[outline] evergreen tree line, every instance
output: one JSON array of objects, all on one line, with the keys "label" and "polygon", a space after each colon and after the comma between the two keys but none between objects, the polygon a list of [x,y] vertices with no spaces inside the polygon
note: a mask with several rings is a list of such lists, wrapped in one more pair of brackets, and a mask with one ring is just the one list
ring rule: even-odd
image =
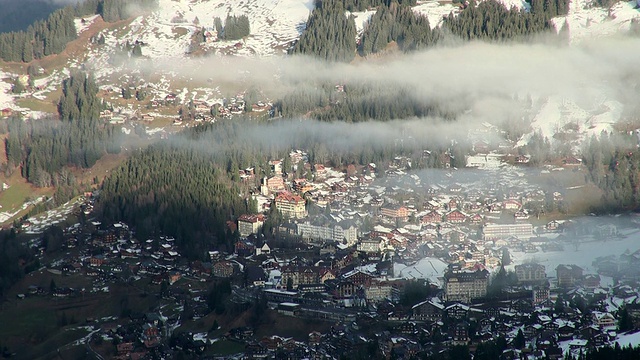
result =
[{"label": "evergreen tree line", "polygon": [[[126,18],[131,15],[132,5],[130,1],[124,0],[87,0],[78,4],[74,7],[70,6],[57,10],[50,14],[46,20],[37,21],[25,31],[10,32],[0,34],[0,59],[5,61],[22,62],[30,62],[34,59],[39,59],[63,51],[68,43],[76,39],[77,35],[74,22],[75,17],[97,14],[101,15],[108,23]],[[149,9],[157,5],[157,0],[138,0],[135,5],[136,9]]]},{"label": "evergreen tree line", "polygon": [[[503,41],[512,40],[523,41],[529,39],[535,34],[547,32],[551,32],[552,26],[547,15],[533,10],[529,12],[515,8],[507,9],[503,4],[496,0],[482,1],[477,7],[472,4],[463,10],[458,15],[450,14],[444,19],[443,27],[464,40]],[[536,5],[539,0],[535,0]]]},{"label": "evergreen tree line", "polygon": [[99,123],[99,100],[97,96],[97,87],[91,77],[79,72],[63,82],[63,94],[59,103],[59,120],[51,118],[37,121],[13,118],[6,122],[6,129],[9,133],[5,145],[9,169],[21,167],[23,177],[36,186],[45,187],[53,185],[72,186],[75,182],[72,176],[65,167],[70,166],[86,168],[93,166],[98,159],[107,152],[119,153],[119,135],[113,127]]},{"label": "evergreen tree line", "polygon": [[250,34],[250,23],[249,18],[245,15],[235,16],[229,15],[225,18],[224,27],[221,20],[219,17],[214,18],[214,26],[217,32],[219,38],[223,40],[236,40],[244,38]]},{"label": "evergreen tree line", "polygon": [[114,22],[126,19],[139,13],[157,8],[158,4],[158,0],[137,0],[133,2],[129,0],[83,0],[73,7],[76,17],[98,14],[107,22]]},{"label": "evergreen tree line", "polygon": [[[4,298],[8,289],[22,278],[24,274],[30,272],[39,268],[39,264],[33,253],[16,237],[15,231],[2,230],[0,233],[0,299]],[[25,263],[27,265],[21,265],[21,262]]]},{"label": "evergreen tree line", "polygon": [[415,93],[411,88],[394,86],[393,84],[375,83],[356,83],[344,85],[344,92],[337,92],[333,86],[324,84],[315,88],[301,87],[286,95],[275,104],[277,112],[284,117],[294,117],[307,114],[314,119],[325,121],[333,121],[337,119],[348,122],[359,122],[371,120],[388,121],[394,119],[404,119],[414,117],[434,116],[452,120],[456,118],[458,114],[465,110],[463,100],[453,107],[441,105],[435,102],[416,98]]},{"label": "evergreen tree line", "polygon": [[61,52],[65,48],[67,43],[73,40],[77,37],[74,21],[74,13],[72,8],[68,7],[53,12],[46,20],[38,21],[32,25],[25,31],[12,32],[0,34],[0,59],[6,61],[23,62],[27,62]]},{"label": "evergreen tree line", "polygon": [[531,39],[533,35],[541,33],[553,33],[553,27],[549,20],[553,17],[568,14],[569,0],[531,0],[531,11],[521,10],[515,8],[507,9],[504,4],[496,0],[481,1],[476,7],[475,1],[457,14],[450,13],[444,20],[443,29],[432,30],[426,17],[415,14],[409,6],[415,5],[415,1],[370,1],[326,0],[316,2],[316,7],[310,16],[305,30],[292,50],[294,54],[310,54],[329,61],[351,61],[355,55],[355,25],[351,17],[345,17],[345,10],[359,10],[377,5],[378,10],[364,30],[359,49],[362,54],[366,55],[380,51],[392,41],[396,41],[402,50],[407,51],[428,48],[440,42],[443,38],[443,30],[465,40],[502,41],[512,40],[523,41]]},{"label": "evergreen tree line", "polygon": [[542,15],[548,19],[558,16],[562,16],[567,15],[569,10],[570,0],[529,0],[530,7],[530,12],[535,15]]},{"label": "evergreen tree line", "polygon": [[[593,348],[589,350],[583,355],[582,355],[576,359],[581,360],[607,360],[611,359],[624,360],[629,360],[636,359],[640,358],[640,346],[628,346],[622,347],[617,343],[613,346],[609,346],[603,347]],[[574,359],[573,357],[569,357],[569,359]]]},{"label": "evergreen tree line", "polygon": [[338,4],[344,9],[351,12],[358,11],[362,11],[381,6],[390,6],[394,2],[404,5],[415,6],[417,2],[416,0],[316,0],[316,7],[326,6],[327,7],[332,7]]},{"label": "evergreen tree line", "polygon": [[442,39],[442,33],[438,27],[432,31],[427,17],[416,14],[409,6],[402,6],[395,2],[388,6],[384,5],[380,6],[369,22],[366,26],[362,35],[359,50],[365,56],[369,54],[378,52],[385,49],[388,44],[393,41],[397,42],[400,49],[406,51],[421,49],[432,46]]},{"label": "evergreen tree line", "polygon": [[637,140],[635,136],[629,135],[619,138],[603,134],[598,138],[592,137],[583,150],[582,160],[588,170],[590,180],[603,191],[602,200],[598,208],[593,210],[597,212],[616,212],[635,209],[640,206],[640,154],[635,144]]},{"label": "evergreen tree line", "polygon": [[294,54],[304,54],[316,56],[329,61],[348,62],[354,59],[356,47],[356,28],[353,16],[348,17],[345,15],[344,6],[341,1],[325,1],[317,4],[317,6],[312,12],[307,22],[305,30],[291,51]]},{"label": "evergreen tree line", "polygon": [[225,233],[225,222],[242,214],[255,212],[244,198],[238,184],[231,181],[225,166],[213,161],[207,152],[192,148],[185,143],[174,141],[154,144],[146,149],[135,153],[121,166],[112,172],[104,182],[101,195],[96,206],[97,211],[107,220],[114,221],[122,220],[132,224],[139,239],[158,234],[165,234],[175,236],[179,247],[186,256],[192,259],[203,259],[206,251],[215,248],[232,249],[231,241],[234,235]]}]

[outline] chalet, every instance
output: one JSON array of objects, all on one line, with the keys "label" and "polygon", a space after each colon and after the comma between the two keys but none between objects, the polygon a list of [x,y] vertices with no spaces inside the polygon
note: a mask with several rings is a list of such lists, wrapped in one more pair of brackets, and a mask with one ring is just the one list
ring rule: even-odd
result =
[{"label": "chalet", "polygon": [[558,334],[558,339],[563,341],[566,340],[572,339],[576,330],[574,325],[571,323],[564,323],[558,327],[557,336]]},{"label": "chalet", "polygon": [[440,223],[442,220],[442,215],[441,215],[435,211],[430,211],[421,218],[422,223]]},{"label": "chalet", "polygon": [[466,221],[467,219],[467,215],[466,215],[459,210],[453,210],[445,215],[445,219],[447,222],[454,223],[462,223]]},{"label": "chalet", "polygon": [[255,112],[263,112],[268,110],[272,108],[271,107],[269,104],[265,104],[265,103],[260,102],[256,104],[253,104],[252,107],[252,111]]},{"label": "chalet", "polygon": [[230,261],[219,261],[213,264],[213,274],[216,278],[217,277],[225,278],[233,276],[236,270],[237,266],[235,266],[235,264]]},{"label": "chalet", "polygon": [[469,223],[475,225],[482,224],[484,220],[483,216],[480,214],[477,213],[472,215],[469,218]]},{"label": "chalet", "polygon": [[194,108],[196,112],[201,114],[210,113],[211,109],[211,107],[204,102],[202,101],[195,101],[194,104]]},{"label": "chalet", "polygon": [[588,288],[593,289],[599,287],[601,279],[599,275],[595,274],[587,274],[589,275],[585,275],[583,281],[583,285]]},{"label": "chalet", "polygon": [[316,164],[314,165],[314,169],[316,176],[317,177],[321,178],[327,175],[327,171],[324,165],[320,164]]},{"label": "chalet", "polygon": [[460,303],[456,303],[449,306],[444,309],[444,313],[448,319],[455,319],[459,320],[467,318],[468,312],[469,314],[469,307]]},{"label": "chalet", "polygon": [[468,344],[470,340],[469,335],[469,322],[464,321],[457,323],[454,327],[452,336],[453,342],[451,343],[455,346],[459,346],[459,345],[463,346]]},{"label": "chalet", "polygon": [[523,299],[518,299],[511,301],[510,305],[510,309],[519,313],[529,313],[533,310],[533,306],[531,301],[530,299],[522,298]]},{"label": "chalet", "polygon": [[520,202],[513,199],[508,199],[503,202],[503,208],[506,210],[519,210],[522,208],[522,204]]},{"label": "chalet", "polygon": [[114,114],[113,113],[111,110],[106,109],[106,110],[101,111],[99,115],[100,115],[100,119],[106,121],[111,121],[111,118],[112,120]]},{"label": "chalet", "polygon": [[563,264],[557,266],[556,270],[557,276],[557,282],[559,287],[565,287],[572,286],[578,281],[582,278],[583,269],[575,265],[561,265]]},{"label": "chalet", "polygon": [[340,299],[349,298],[355,295],[358,288],[356,285],[349,281],[340,281],[335,287],[333,291],[333,293],[335,297]]},{"label": "chalet", "polygon": [[239,170],[239,174],[240,178],[242,181],[246,181],[253,180],[255,176],[255,169],[252,167],[241,170]]},{"label": "chalet", "polygon": [[280,267],[280,264],[274,259],[268,259],[264,261],[263,261],[260,266],[266,271],[268,271],[281,268]]},{"label": "chalet", "polygon": [[105,255],[95,255],[97,256],[92,256],[89,261],[90,265],[90,266],[97,267],[104,265],[107,262],[104,256]]},{"label": "chalet", "polygon": [[366,285],[367,286],[371,284],[371,282],[374,277],[371,275],[362,271],[358,270],[354,270],[343,275],[343,278],[348,281],[349,281],[358,286],[362,285]]},{"label": "chalet", "polygon": [[69,288],[65,287],[59,287],[54,290],[52,294],[55,297],[68,297],[72,295],[73,294],[73,290]]},{"label": "chalet", "polygon": [[413,313],[413,319],[416,320],[441,321],[444,310],[444,305],[440,303],[437,299],[430,299],[417,304],[412,307]]},{"label": "chalet", "polygon": [[235,252],[238,256],[242,256],[244,257],[253,255],[255,252],[255,245],[252,243],[248,241],[244,240],[241,240],[235,243]]},{"label": "chalet", "polygon": [[269,245],[265,242],[262,246],[258,247],[256,247],[255,252],[256,250],[256,255],[261,255],[263,254],[268,255],[271,253],[271,249]]},{"label": "chalet", "polygon": [[319,278],[320,282],[324,284],[327,281],[332,280],[336,278],[336,274],[334,270],[329,269],[325,269],[320,272],[320,276]]},{"label": "chalet", "polygon": [[602,312],[594,311],[592,314],[594,324],[598,326],[600,329],[611,328],[615,328],[616,324],[616,320],[614,316],[611,314],[607,312]]}]

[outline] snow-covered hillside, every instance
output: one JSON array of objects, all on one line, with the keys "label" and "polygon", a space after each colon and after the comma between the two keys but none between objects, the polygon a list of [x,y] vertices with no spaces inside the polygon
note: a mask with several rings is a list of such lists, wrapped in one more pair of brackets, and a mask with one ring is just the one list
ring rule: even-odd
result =
[{"label": "snow-covered hillside", "polygon": [[591,103],[580,106],[573,100],[556,96],[541,100],[540,106],[535,113],[531,125],[531,131],[523,136],[517,144],[524,147],[534,133],[538,133],[549,139],[560,132],[570,133],[574,136],[575,146],[579,145],[584,140],[596,136],[600,136],[603,132],[610,133],[614,131],[614,124],[620,120],[624,108],[623,104],[616,100],[603,95],[594,99]]},{"label": "snow-covered hillside", "polygon": [[251,33],[236,49],[235,45],[238,41],[209,42],[205,47],[211,49],[220,49],[234,45],[235,54],[264,56],[283,52],[291,42],[298,38],[313,7],[313,0],[246,0],[242,1],[222,0],[198,0],[188,1],[160,0],[158,10],[149,15],[137,17],[130,25],[127,32],[122,34],[117,31],[106,32],[107,41],[122,43],[140,41],[147,45],[143,47],[143,55],[153,58],[184,56],[188,49],[192,34],[198,29],[213,30],[214,17],[219,17],[223,20],[229,15],[247,15],[250,21]]},{"label": "snow-covered hillside", "polygon": [[[160,8],[151,14],[136,18],[128,27],[104,32],[108,43],[112,45],[140,41],[147,45],[142,48],[143,55],[151,58],[178,57],[186,56],[192,35],[198,29],[213,30],[213,17],[224,19],[227,15],[248,15],[251,25],[251,35],[242,41],[209,41],[204,47],[212,52],[230,50],[234,54],[248,56],[266,56],[283,53],[299,36],[313,7],[313,0],[247,0],[243,1],[225,0],[160,0]],[[613,33],[628,29],[630,20],[640,15],[634,8],[635,1],[619,3],[611,9],[611,14],[605,9],[588,6],[587,0],[574,0],[571,4],[570,15],[553,19],[558,29],[566,20],[569,24],[572,39],[577,40],[609,35]],[[458,12],[458,7],[452,4],[431,0],[418,2],[414,9],[417,13],[427,16],[432,27],[440,26],[445,15]],[[359,33],[375,11],[369,11],[351,13],[355,18]],[[505,6],[528,9],[529,4],[522,0],[504,0]]]},{"label": "snow-covered hillside", "polygon": [[[142,43],[141,53],[145,59],[166,64],[178,64],[187,59],[192,36],[196,30],[203,29],[212,32],[214,16],[224,19],[227,15],[247,15],[251,24],[251,34],[245,39],[238,41],[217,41],[215,36],[209,36],[207,41],[200,48],[210,54],[230,54],[254,58],[260,58],[283,54],[290,45],[299,37],[313,8],[314,0],[159,0],[159,9],[150,14],[135,18],[131,22],[109,27],[100,33],[105,37],[106,46],[89,46],[88,66],[94,69],[103,89],[110,88],[117,91],[124,83],[132,81],[131,73],[139,73],[147,64],[137,66],[135,60],[128,58],[117,60],[120,48],[127,43]],[[588,88],[584,90],[590,93],[590,101],[586,102],[570,97],[530,92],[538,100],[531,116],[531,132],[522,139],[521,143],[525,143],[534,131],[540,132],[549,138],[566,126],[577,127],[577,140],[612,129],[611,125],[618,121],[624,108],[607,89]],[[572,44],[577,44],[585,40],[626,31],[632,19],[640,16],[635,1],[618,3],[610,11],[588,5],[590,0],[572,0],[569,16],[553,19],[558,29],[567,21]],[[443,16],[459,11],[458,7],[451,3],[428,0],[419,2],[413,10],[428,17],[432,27],[441,26]],[[40,89],[32,96],[42,100],[58,86],[62,78],[69,73],[69,68],[82,67],[82,60],[70,59],[65,69],[53,71],[48,77],[36,80],[36,86]],[[171,66],[159,66],[162,70],[150,85],[158,95],[176,91],[174,84],[176,78]],[[10,92],[9,74],[0,74],[6,79],[0,82],[0,106],[18,109]],[[197,96],[210,100],[221,97],[217,89],[218,84],[214,78],[209,89],[200,86]],[[357,28],[360,33],[375,11],[354,12]],[[76,24],[79,33],[86,31],[94,23],[96,16],[78,20]],[[502,0],[507,7],[528,8],[528,4],[522,0]],[[529,93],[528,89],[523,89],[522,95]],[[184,91],[183,96],[193,96]]]},{"label": "snow-covered hillside", "polygon": [[636,1],[622,1],[613,6],[610,10],[592,6],[591,1],[581,0],[572,0],[570,5],[569,14],[564,17],[558,17],[551,20],[554,22],[556,29],[560,29],[566,21],[569,27],[571,42],[573,43],[595,38],[609,36],[621,32],[628,31],[632,19],[640,17],[640,12],[636,9],[637,5]]}]

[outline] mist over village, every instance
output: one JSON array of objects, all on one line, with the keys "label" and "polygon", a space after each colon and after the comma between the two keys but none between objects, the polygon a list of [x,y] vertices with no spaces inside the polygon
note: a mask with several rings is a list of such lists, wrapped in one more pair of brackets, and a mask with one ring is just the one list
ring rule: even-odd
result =
[{"label": "mist over village", "polygon": [[640,359],[640,104],[640,1],[581,0],[0,0],[0,254],[0,356],[9,359],[476,359]]}]

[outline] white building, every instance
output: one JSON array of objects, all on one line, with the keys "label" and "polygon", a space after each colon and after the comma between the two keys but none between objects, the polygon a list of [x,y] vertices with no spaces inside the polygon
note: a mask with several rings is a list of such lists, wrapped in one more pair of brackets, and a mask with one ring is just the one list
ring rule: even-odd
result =
[{"label": "white building", "polygon": [[483,231],[483,236],[484,240],[493,240],[495,239],[511,237],[511,236],[519,238],[527,239],[533,236],[533,225],[529,223],[518,223],[516,224],[488,224],[484,226]]},{"label": "white building", "polygon": [[330,225],[315,225],[307,221],[307,222],[297,224],[297,235],[301,236],[303,239],[314,240],[330,240],[342,243],[345,239],[349,247],[357,243],[358,236],[358,228],[353,225],[342,224]]}]

